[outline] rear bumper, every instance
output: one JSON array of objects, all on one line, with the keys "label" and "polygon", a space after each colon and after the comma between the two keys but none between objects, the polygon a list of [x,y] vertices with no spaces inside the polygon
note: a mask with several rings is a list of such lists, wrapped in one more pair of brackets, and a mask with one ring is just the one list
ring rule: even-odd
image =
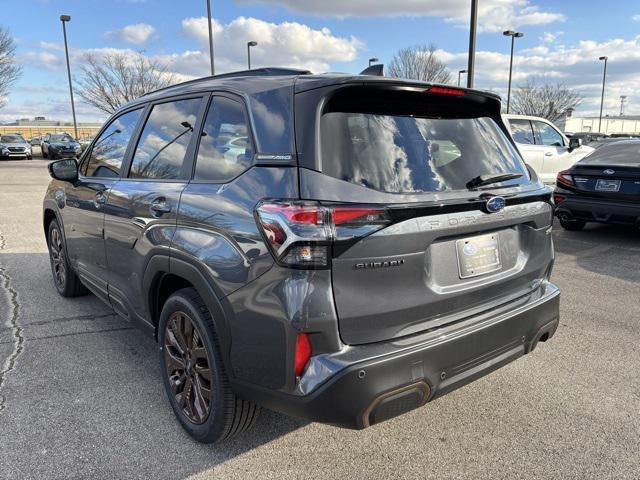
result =
[{"label": "rear bumper", "polygon": [[[557,330],[559,315],[559,290],[553,284],[545,282],[537,293],[515,308],[491,315],[462,326],[445,327],[429,334],[418,344],[404,344],[400,340],[386,344],[386,349],[394,352],[380,355],[381,344],[347,347],[348,352],[339,353],[343,367],[307,395],[293,395],[267,390],[257,390],[249,385],[233,384],[237,393],[268,408],[311,420],[349,428],[361,429],[409,411],[491,372],[533,350],[540,339],[546,342]],[[355,360],[373,352],[375,357]]]},{"label": "rear bumper", "polygon": [[[640,204],[625,203],[606,200],[573,197],[567,196],[565,200],[556,206],[555,215],[564,220],[577,220],[589,222],[610,223],[619,224],[640,225]],[[561,196],[565,193],[559,193]]]}]

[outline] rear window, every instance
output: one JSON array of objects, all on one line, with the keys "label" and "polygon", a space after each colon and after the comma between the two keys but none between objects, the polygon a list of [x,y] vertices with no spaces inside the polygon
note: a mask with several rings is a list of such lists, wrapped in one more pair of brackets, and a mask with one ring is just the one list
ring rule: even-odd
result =
[{"label": "rear window", "polygon": [[623,141],[604,145],[583,159],[580,163],[593,164],[623,164],[636,165],[640,164],[640,142],[628,142]]},{"label": "rear window", "polygon": [[387,102],[383,113],[370,112],[330,111],[322,115],[320,128],[321,166],[322,172],[333,177],[380,191],[395,193],[416,193],[466,189],[467,182],[480,175],[508,173],[521,173],[522,178],[505,182],[497,185],[511,185],[520,183],[528,178],[524,165],[518,153],[495,121],[487,116],[476,116],[462,119],[458,107],[455,119],[445,115],[431,114],[427,116],[412,115],[404,110],[401,114],[390,114]]}]

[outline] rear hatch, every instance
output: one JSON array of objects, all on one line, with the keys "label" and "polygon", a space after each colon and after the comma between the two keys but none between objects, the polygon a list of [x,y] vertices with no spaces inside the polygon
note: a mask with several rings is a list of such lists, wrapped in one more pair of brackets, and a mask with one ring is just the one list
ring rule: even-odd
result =
[{"label": "rear hatch", "polygon": [[[363,229],[361,224],[348,235],[340,225],[334,226],[338,240],[333,246],[331,264],[334,297],[342,340],[348,344],[361,344],[397,338],[440,327],[522,299],[536,289],[549,271],[554,257],[549,229],[552,217],[548,190],[530,177],[500,118],[500,102],[495,97],[477,92],[447,88],[374,82],[310,90],[296,94],[296,129],[300,168],[301,199],[319,201],[325,206],[351,205],[365,224],[368,210],[376,227]],[[500,174],[518,178],[475,187],[468,182]]]},{"label": "rear hatch", "polygon": [[594,152],[589,156],[574,165],[569,173],[573,184],[568,186],[577,192],[589,197],[624,202],[640,202],[640,141],[622,141],[604,146]]}]

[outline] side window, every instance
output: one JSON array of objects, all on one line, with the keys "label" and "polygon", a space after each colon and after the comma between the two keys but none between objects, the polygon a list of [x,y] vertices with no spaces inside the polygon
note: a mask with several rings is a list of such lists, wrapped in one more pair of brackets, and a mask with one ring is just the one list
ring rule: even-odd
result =
[{"label": "side window", "polygon": [[559,132],[558,132],[550,125],[544,122],[538,121],[533,121],[534,128],[536,133],[536,138],[537,142],[543,145],[552,146],[564,146],[564,140]]},{"label": "side window", "polygon": [[91,177],[118,177],[127,148],[129,142],[134,131],[143,109],[141,108],[126,113],[118,117],[106,128],[95,142],[89,155],[87,155],[85,175]]},{"label": "side window", "polygon": [[508,119],[509,123],[511,127],[512,136],[517,143],[529,145],[534,145],[534,137],[532,128],[530,120],[516,119]]},{"label": "side window", "polygon": [[188,145],[191,139],[201,104],[203,98],[194,98],[158,104],[153,107],[142,132],[134,154],[129,174],[129,178],[170,179],[179,179],[183,177],[182,169]]},{"label": "side window", "polygon": [[251,163],[254,151],[247,120],[242,103],[225,97],[214,97],[205,120],[198,153],[194,180],[204,180],[216,183],[221,183],[231,180],[249,167]]}]

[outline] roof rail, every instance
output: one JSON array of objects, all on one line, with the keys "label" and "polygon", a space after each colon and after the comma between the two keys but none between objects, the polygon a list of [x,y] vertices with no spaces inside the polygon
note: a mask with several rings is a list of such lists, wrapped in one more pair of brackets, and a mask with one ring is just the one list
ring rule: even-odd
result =
[{"label": "roof rail", "polygon": [[146,93],[142,97],[179,86],[187,85],[207,80],[213,80],[217,79],[238,77],[259,76],[274,76],[297,75],[308,75],[312,73],[311,71],[302,69],[271,67],[264,67],[266,68],[261,68],[231,72],[212,76],[201,77],[183,82],[175,84]]}]

